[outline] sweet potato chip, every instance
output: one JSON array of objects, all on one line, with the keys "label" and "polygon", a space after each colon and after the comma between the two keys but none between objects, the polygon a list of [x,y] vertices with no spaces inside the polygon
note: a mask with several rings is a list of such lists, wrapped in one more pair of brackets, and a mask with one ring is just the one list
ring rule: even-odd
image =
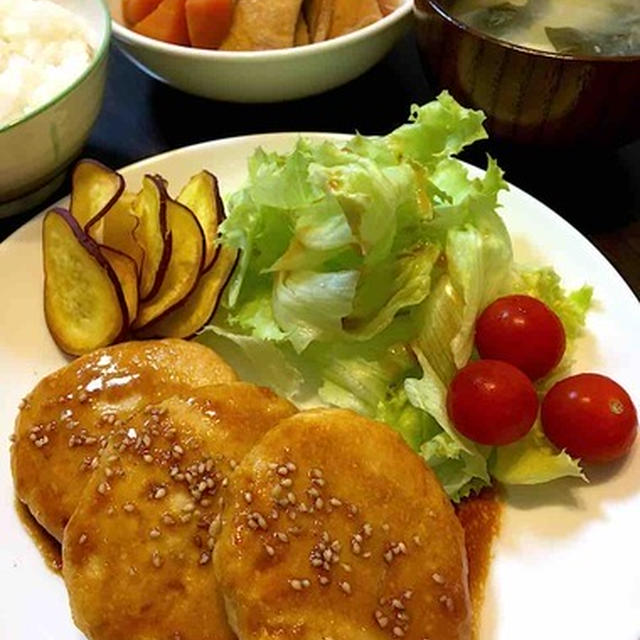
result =
[{"label": "sweet potato chip", "polygon": [[145,252],[135,239],[135,231],[140,223],[134,212],[133,207],[136,197],[133,193],[125,191],[109,209],[103,217],[101,223],[101,234],[99,241],[104,245],[126,254],[134,260],[139,275],[141,269]]},{"label": "sweet potato chip", "polygon": [[75,166],[72,175],[72,186],[70,211],[81,227],[85,230],[92,226],[96,225],[122,193],[125,185],[124,180],[120,174],[91,159],[80,160]]},{"label": "sweet potato chip", "polygon": [[136,335],[141,338],[158,337],[165,337],[186,338],[192,336],[206,324],[214,314],[221,296],[237,262],[237,251],[228,247],[222,247],[210,269],[202,275],[196,287],[190,295],[172,311],[159,320],[149,325]]},{"label": "sweet potato chip", "polygon": [[128,314],[128,325],[134,322],[138,312],[139,300],[138,277],[137,268],[133,259],[128,255],[112,248],[107,246],[101,245],[100,250],[102,254],[110,264],[117,277],[126,302]]},{"label": "sweet potato chip", "polygon": [[118,278],[110,264],[101,253],[98,245],[81,227],[69,211],[55,207],[46,214],[43,224],[44,298],[45,316],[51,335],[61,349],[70,354],[79,355],[113,343],[122,337],[127,329],[127,306]]},{"label": "sweet potato chip", "polygon": [[219,192],[218,183],[216,177],[208,171],[204,170],[191,177],[178,196],[177,201],[190,209],[196,217],[203,231],[205,240],[205,247],[204,270],[208,269],[215,259],[218,248],[216,242],[219,224],[224,220],[224,207]]},{"label": "sweet potato chip", "polygon": [[169,231],[167,226],[166,199],[167,195],[163,180],[158,176],[151,176],[147,175],[143,179],[142,189],[138,194],[133,204],[133,209],[140,224],[134,229],[134,238],[144,252],[140,274],[140,297],[143,301],[154,297],[162,284],[167,267],[170,255]]},{"label": "sweet potato chip", "polygon": [[136,321],[131,326],[137,331],[172,310],[186,298],[195,287],[202,270],[203,260],[205,253],[205,239],[200,225],[191,210],[169,197],[162,182],[156,181],[165,205],[170,241],[170,253],[165,273],[157,293],[151,298],[142,302]]}]

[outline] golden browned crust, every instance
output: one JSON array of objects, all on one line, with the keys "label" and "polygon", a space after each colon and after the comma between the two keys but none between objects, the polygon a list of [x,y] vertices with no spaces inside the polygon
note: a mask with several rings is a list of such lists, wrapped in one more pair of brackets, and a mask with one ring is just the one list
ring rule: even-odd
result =
[{"label": "golden browned crust", "polygon": [[63,570],[75,623],[91,640],[174,640],[231,640],[234,636],[228,624],[212,567],[211,556],[221,508],[232,471],[250,448],[273,425],[296,412],[294,407],[268,390],[243,383],[202,388],[169,398],[136,414],[112,437],[66,528],[63,543]]},{"label": "golden browned crust", "polygon": [[99,350],[78,359],[43,379],[25,399],[16,422],[15,441],[12,447],[12,469],[17,496],[52,535],[61,541],[64,527],[76,506],[100,448],[106,445],[108,434],[121,422],[143,406],[180,391],[203,385],[234,381],[236,377],[232,369],[213,351],[201,345],[181,340],[167,339],[125,343]]},{"label": "golden browned crust", "polygon": [[232,627],[241,640],[296,639],[301,640],[325,638],[358,640],[392,638],[447,640],[470,639],[470,608],[463,531],[435,476],[390,428],[344,410],[318,410],[296,414],[271,430],[245,458],[231,480],[233,499],[224,510],[222,530],[214,552],[214,564]]}]

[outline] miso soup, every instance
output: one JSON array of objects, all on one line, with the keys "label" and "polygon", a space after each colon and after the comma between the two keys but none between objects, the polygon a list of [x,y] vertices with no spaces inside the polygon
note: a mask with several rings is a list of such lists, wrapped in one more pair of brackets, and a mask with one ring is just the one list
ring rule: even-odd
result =
[{"label": "miso soup", "polygon": [[576,55],[601,56],[640,55],[640,0],[514,0],[506,2],[498,0],[455,0],[450,10],[451,15],[463,22],[492,36],[520,45],[540,50]]}]

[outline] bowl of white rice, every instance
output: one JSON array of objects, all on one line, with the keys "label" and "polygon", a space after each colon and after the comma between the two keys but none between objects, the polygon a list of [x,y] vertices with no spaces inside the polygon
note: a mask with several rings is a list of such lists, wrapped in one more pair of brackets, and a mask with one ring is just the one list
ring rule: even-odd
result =
[{"label": "bowl of white rice", "polygon": [[63,182],[68,167],[80,153],[101,108],[111,30],[109,12],[102,0],[0,0],[0,217],[23,212],[42,202]]}]

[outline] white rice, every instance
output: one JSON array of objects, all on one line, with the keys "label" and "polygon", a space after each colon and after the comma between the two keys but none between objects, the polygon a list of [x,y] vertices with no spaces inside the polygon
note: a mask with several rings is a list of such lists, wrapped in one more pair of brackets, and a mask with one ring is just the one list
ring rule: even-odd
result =
[{"label": "white rice", "polygon": [[93,50],[90,44],[90,30],[87,24],[75,14],[50,0],[0,0],[0,127],[15,121],[54,98],[73,82],[89,65],[93,56]]}]

